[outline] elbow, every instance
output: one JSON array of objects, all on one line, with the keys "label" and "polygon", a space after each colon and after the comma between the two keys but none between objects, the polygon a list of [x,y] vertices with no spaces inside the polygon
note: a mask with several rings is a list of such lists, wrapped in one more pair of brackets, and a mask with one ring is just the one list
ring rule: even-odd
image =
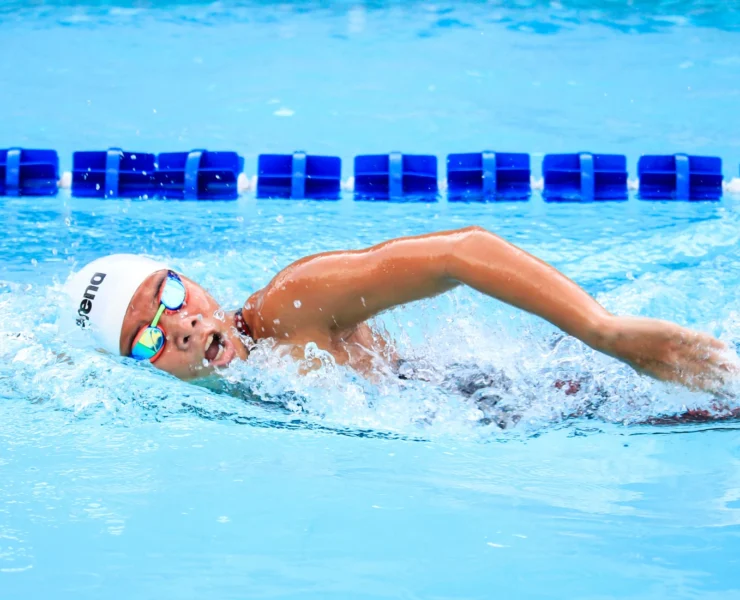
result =
[{"label": "elbow", "polygon": [[467,236],[483,234],[491,234],[486,229],[478,225],[470,225],[472,226],[467,226],[458,230],[459,233]]},{"label": "elbow", "polygon": [[476,225],[472,225],[459,230],[459,234],[456,238],[454,245],[459,249],[471,249],[475,250],[480,245],[492,240],[496,238],[495,234],[480,226]]},{"label": "elbow", "polygon": [[454,230],[447,240],[446,248],[444,253],[443,270],[442,275],[448,282],[461,283],[461,270],[466,262],[466,257],[475,252],[475,248],[482,242],[484,238],[493,235],[482,227],[477,225],[473,225]]}]

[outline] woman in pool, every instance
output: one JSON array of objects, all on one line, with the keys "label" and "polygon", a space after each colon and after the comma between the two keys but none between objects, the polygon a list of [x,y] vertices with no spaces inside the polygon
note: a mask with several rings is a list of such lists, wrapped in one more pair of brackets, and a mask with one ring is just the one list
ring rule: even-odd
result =
[{"label": "woman in pool", "polygon": [[738,369],[737,359],[720,340],[666,321],[611,315],[581,288],[554,268],[480,227],[476,227],[392,240],[363,250],[325,253],[303,258],[281,271],[267,286],[251,295],[241,310],[224,315],[216,301],[196,283],[150,259],[131,255],[113,255],[96,260],[71,277],[66,288],[73,302],[75,323],[83,327],[90,326],[102,347],[112,353],[150,361],[153,365],[184,380],[203,377],[237,359],[248,359],[248,341],[270,338],[287,347],[296,358],[303,358],[305,345],[312,341],[338,361],[368,376],[382,361],[393,366],[398,360],[390,344],[370,328],[366,321],[392,307],[440,294],[463,284],[549,321],[566,333],[654,378],[680,383],[691,388],[717,392]]}]

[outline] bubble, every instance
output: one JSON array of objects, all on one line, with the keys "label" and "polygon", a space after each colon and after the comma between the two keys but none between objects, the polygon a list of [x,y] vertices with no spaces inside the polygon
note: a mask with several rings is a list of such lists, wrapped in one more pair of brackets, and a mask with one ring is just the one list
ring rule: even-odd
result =
[{"label": "bubble", "polygon": [[302,304],[300,300],[295,300],[293,303],[295,308],[301,308]]},{"label": "bubble", "polygon": [[276,217],[276,221],[281,224],[282,224],[286,221],[285,220],[283,216],[284,215],[279,215]]}]

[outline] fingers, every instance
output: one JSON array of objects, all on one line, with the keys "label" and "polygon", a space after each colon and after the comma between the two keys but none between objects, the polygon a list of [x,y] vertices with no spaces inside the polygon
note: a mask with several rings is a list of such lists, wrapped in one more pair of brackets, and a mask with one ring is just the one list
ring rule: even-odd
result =
[{"label": "fingers", "polygon": [[717,357],[717,368],[727,374],[732,376],[736,376],[740,375],[740,365],[737,360],[733,360],[725,355],[720,353]]},{"label": "fingers", "polygon": [[692,389],[716,393],[727,386],[733,380],[740,379],[740,358],[723,342],[708,334],[692,330],[667,322],[649,321],[638,337],[641,345],[626,345],[619,357],[640,372],[650,375],[658,379],[680,383]]},{"label": "fingers", "polygon": [[740,373],[740,358],[731,350],[727,344],[709,335],[695,331],[695,337],[692,345],[694,357],[699,363],[703,362],[725,373],[733,374]]},{"label": "fingers", "polygon": [[728,348],[727,344],[708,334],[702,332],[681,328],[683,330],[680,336],[681,343],[687,345],[703,346],[715,350],[727,350]]},{"label": "fingers", "polygon": [[730,348],[723,342],[711,336],[706,334],[702,334],[701,339],[701,343],[715,350],[722,351],[726,351]]},{"label": "fingers", "polygon": [[705,391],[718,392],[740,374],[740,363],[726,351],[711,350],[707,352],[703,352],[690,359],[683,365],[677,365],[679,370],[684,371],[687,384],[691,387],[697,387]]},{"label": "fingers", "polygon": [[707,346],[697,345],[689,345],[684,347],[667,360],[654,359],[640,365],[638,370],[661,380],[675,382],[697,391],[706,391],[716,393],[726,387],[728,383],[740,375],[740,364],[737,359],[721,349],[711,349]]}]

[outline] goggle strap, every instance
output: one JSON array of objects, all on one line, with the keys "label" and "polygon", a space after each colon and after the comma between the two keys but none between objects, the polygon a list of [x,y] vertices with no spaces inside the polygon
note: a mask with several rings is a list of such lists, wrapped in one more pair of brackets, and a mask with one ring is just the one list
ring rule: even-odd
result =
[{"label": "goggle strap", "polygon": [[166,306],[162,303],[161,302],[158,310],[151,324],[151,327],[156,327],[158,323],[159,320],[164,312],[166,308]]}]

